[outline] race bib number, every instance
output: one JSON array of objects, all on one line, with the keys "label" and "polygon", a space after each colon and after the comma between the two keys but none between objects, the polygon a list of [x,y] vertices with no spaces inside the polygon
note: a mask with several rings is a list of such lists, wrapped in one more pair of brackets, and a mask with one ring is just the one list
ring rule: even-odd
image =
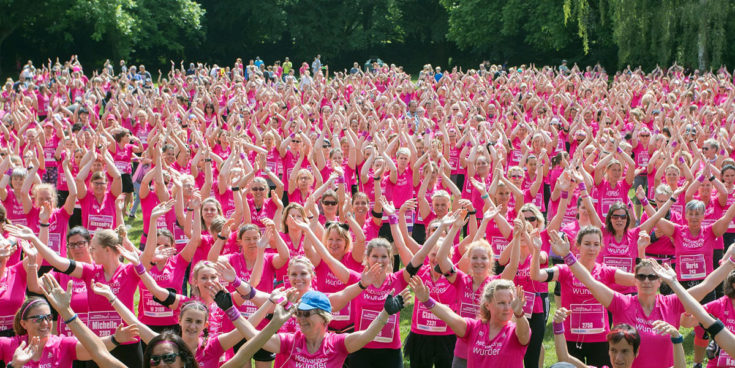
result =
[{"label": "race bib number", "polygon": [[491,240],[492,247],[494,248],[494,257],[495,259],[499,259],[502,252],[508,246],[509,242],[508,240],[501,236],[492,236],[490,240]]},{"label": "race bib number", "polygon": [[246,301],[238,308],[242,317],[247,319],[251,316],[256,312],[258,308],[255,304],[248,300],[249,301]]},{"label": "race bib number", "polygon": [[115,161],[115,166],[122,174],[127,173],[129,172],[130,167],[131,167],[129,162],[121,161]]},{"label": "race bib number", "polygon": [[88,230],[93,234],[96,229],[112,229],[114,220],[113,216],[105,215],[100,215],[88,214]]},{"label": "race bib number", "polygon": [[0,316],[0,331],[4,331],[13,330],[13,327],[14,315],[9,315],[11,316]]},{"label": "race bib number", "polygon": [[603,306],[599,304],[571,304],[570,307],[571,312],[570,321],[570,328],[572,333],[579,334],[595,334],[603,332],[605,323],[604,317],[606,312]]},{"label": "race bib number", "polygon": [[735,359],[728,355],[727,352],[721,349],[717,360],[717,368],[726,367],[728,368],[735,367]]},{"label": "race bib number", "polygon": [[632,273],[633,271],[633,265],[634,261],[632,258],[624,257],[618,257],[604,256],[603,259],[603,264],[610,266],[625,272]]},{"label": "race bib number", "polygon": [[678,268],[681,280],[694,280],[704,278],[706,275],[706,262],[703,254],[696,254],[694,255],[680,255],[678,259],[679,266]]},{"label": "race bib number", "polygon": [[446,332],[447,328],[446,323],[433,314],[430,310],[426,308],[423,304],[418,303],[414,306],[417,308],[417,328],[422,331],[433,332],[437,333]]},{"label": "race bib number", "polygon": [[526,318],[531,318],[532,316],[535,302],[536,294],[532,292],[524,291],[525,299],[525,303],[523,307],[523,310]]},{"label": "race bib number", "polygon": [[[389,317],[388,321],[378,334],[373,341],[383,343],[389,343],[393,341],[395,332],[397,317],[397,313]],[[377,319],[380,312],[366,309],[363,309],[360,318],[360,330],[365,330],[370,324],[373,320]]]},{"label": "race bib number", "polygon": [[172,310],[160,304],[154,300],[152,294],[146,288],[141,288],[141,298],[144,304],[143,313],[146,317],[159,318],[170,317],[174,317],[173,310]]},{"label": "race bib number", "polygon": [[[60,335],[67,336],[74,336],[74,335],[71,329],[63,322],[62,318],[59,318],[58,323],[58,330]],[[88,317],[87,313],[77,313],[79,320],[86,325],[88,325],[89,324]]]},{"label": "race bib number", "polygon": [[338,321],[350,321],[351,319],[351,303],[347,303],[345,307],[338,311],[333,311],[332,316],[333,314],[333,320]]},{"label": "race bib number", "polygon": [[96,334],[101,337],[104,337],[114,335],[116,328],[122,321],[121,317],[114,311],[96,311],[94,312],[89,312],[88,327]]},{"label": "race bib number", "polygon": [[465,318],[477,318],[477,314],[479,309],[479,305],[470,303],[462,303],[461,302],[460,307],[459,315]]}]

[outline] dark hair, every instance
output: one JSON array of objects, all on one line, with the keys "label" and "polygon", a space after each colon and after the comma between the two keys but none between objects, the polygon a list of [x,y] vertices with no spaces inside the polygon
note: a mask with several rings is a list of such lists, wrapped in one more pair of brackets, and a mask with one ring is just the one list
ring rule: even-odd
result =
[{"label": "dark hair", "polygon": [[78,235],[84,238],[87,242],[91,242],[91,235],[87,229],[85,227],[81,226],[75,226],[67,232],[66,239],[67,243],[71,237],[75,235]]},{"label": "dark hair", "polygon": [[600,240],[601,243],[602,241],[602,233],[600,229],[594,226],[588,225],[582,227],[577,234],[576,241],[577,246],[581,245],[582,240],[584,236],[591,234],[595,234],[599,236]]},{"label": "dark hair", "polygon": [[730,170],[735,170],[735,166],[734,166],[730,164],[727,164],[723,166],[721,170],[720,175],[724,175],[725,171]]},{"label": "dark hair", "polygon": [[47,306],[51,308],[44,298],[38,297],[28,297],[23,303],[15,314],[13,322],[13,329],[16,335],[16,336],[20,336],[28,334],[27,333],[26,329],[22,327],[20,322],[26,318],[31,310],[41,306]]},{"label": "dark hair", "polygon": [[155,346],[162,342],[168,342],[176,346],[178,350],[179,357],[182,361],[184,368],[194,368],[199,367],[194,356],[180,336],[171,331],[167,330],[150,340],[146,347],[143,358],[143,368],[151,368],[150,359]]},{"label": "dark hair", "polygon": [[723,294],[729,297],[730,298],[735,298],[735,288],[733,288],[732,284],[735,283],[735,271],[731,271],[727,276],[724,282],[723,283]]},{"label": "dark hair", "polygon": [[628,231],[631,221],[631,215],[626,205],[619,201],[612,204],[608,212],[607,216],[605,220],[605,230],[611,234],[615,236],[615,230],[612,225],[612,220],[611,218],[614,211],[621,210],[626,210],[626,223],[622,233],[624,233]]},{"label": "dark hair", "polygon": [[617,343],[624,339],[631,345],[633,346],[633,351],[636,355],[640,346],[641,339],[639,334],[637,330],[633,327],[625,323],[621,323],[614,326],[608,334],[607,336],[607,340],[609,344]]}]

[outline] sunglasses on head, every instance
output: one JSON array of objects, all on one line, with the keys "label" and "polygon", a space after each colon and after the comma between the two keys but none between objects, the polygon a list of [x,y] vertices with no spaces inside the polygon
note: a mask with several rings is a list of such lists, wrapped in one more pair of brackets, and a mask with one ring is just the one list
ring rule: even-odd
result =
[{"label": "sunglasses on head", "polygon": [[168,354],[156,355],[151,355],[150,360],[150,365],[153,366],[158,366],[161,362],[162,361],[167,364],[171,364],[175,362],[177,357],[179,356],[179,353],[166,353]]},{"label": "sunglasses on head", "polygon": [[647,279],[650,281],[654,281],[659,279],[659,276],[655,274],[637,274],[636,273],[635,278],[640,281],[644,281]]},{"label": "sunglasses on head", "polygon": [[31,320],[37,323],[40,323],[44,321],[44,320],[50,322],[52,321],[52,314],[44,314],[40,315],[35,315],[26,317],[25,320]]},{"label": "sunglasses on head", "polygon": [[297,310],[296,312],[296,316],[298,317],[307,318],[314,314],[316,314],[316,310],[314,309],[310,310]]},{"label": "sunglasses on head", "polygon": [[627,219],[627,214],[612,214],[611,217],[611,219],[621,219],[619,220]]}]

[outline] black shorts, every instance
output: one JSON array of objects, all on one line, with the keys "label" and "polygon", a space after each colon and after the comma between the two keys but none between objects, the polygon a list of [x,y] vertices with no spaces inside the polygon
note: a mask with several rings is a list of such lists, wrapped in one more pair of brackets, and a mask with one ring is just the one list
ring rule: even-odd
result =
[{"label": "black shorts", "polygon": [[122,192],[125,193],[133,193],[134,191],[134,187],[131,174],[123,174],[121,175],[122,181]]},{"label": "black shorts", "polygon": [[[273,361],[276,355],[261,348],[253,355],[252,359],[256,361],[269,362]],[[243,339],[233,347],[235,353],[248,341],[245,339]]]},{"label": "black shorts", "polygon": [[348,358],[350,368],[403,368],[403,357],[400,348],[396,349],[373,349],[363,348],[349,355]]},{"label": "black shorts", "polygon": [[409,332],[405,343],[404,352],[409,358],[411,368],[450,368],[453,360],[455,343],[456,343],[456,335],[425,335]]}]

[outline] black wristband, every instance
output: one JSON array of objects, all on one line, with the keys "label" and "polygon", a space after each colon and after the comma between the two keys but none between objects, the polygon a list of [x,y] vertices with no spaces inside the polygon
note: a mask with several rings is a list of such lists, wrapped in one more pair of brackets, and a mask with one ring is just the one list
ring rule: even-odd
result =
[{"label": "black wristband", "polygon": [[422,265],[417,266],[419,267],[413,266],[413,265],[410,261],[406,266],[405,268],[409,275],[412,276],[416,275],[421,267]]},{"label": "black wristband", "polygon": [[61,272],[65,274],[69,275],[74,272],[74,271],[76,268],[76,263],[74,260],[70,260],[69,263],[69,265],[67,269],[63,271],[59,270]]},{"label": "black wristband", "polygon": [[110,335],[111,339],[111,342],[116,346],[120,346],[121,344],[115,339],[114,335]]},{"label": "black wristband", "polygon": [[206,159],[203,161],[207,163],[212,162],[212,159],[207,158],[208,159]]},{"label": "black wristband", "polygon": [[718,319],[716,319],[714,323],[705,329],[709,336],[714,339],[715,336],[725,328],[725,327],[722,321]]},{"label": "black wristband", "polygon": [[471,210],[473,211],[468,211],[467,214],[470,215],[475,215],[477,212],[477,210]]},{"label": "black wristband", "polygon": [[367,286],[365,286],[362,284],[362,280],[359,280],[358,283],[357,282],[359,288],[363,290],[367,289]]},{"label": "black wristband", "polygon": [[716,178],[713,174],[709,179],[710,182],[714,181]]},{"label": "black wristband", "polygon": [[39,226],[42,227],[49,227],[50,225],[50,223],[40,223],[39,221]]},{"label": "black wristband", "polygon": [[372,216],[375,218],[382,219],[383,215],[383,213],[381,212],[377,212],[374,210],[370,211],[372,212]]},{"label": "black wristband", "polygon": [[217,237],[218,239],[223,240],[227,240],[227,237],[225,237],[221,235],[218,232]]},{"label": "black wristband", "polygon": [[676,203],[677,201],[677,199],[672,196],[672,197],[669,198],[669,199],[672,203]]},{"label": "black wristband", "polygon": [[234,186],[230,189],[234,192],[240,191],[240,187]]}]

